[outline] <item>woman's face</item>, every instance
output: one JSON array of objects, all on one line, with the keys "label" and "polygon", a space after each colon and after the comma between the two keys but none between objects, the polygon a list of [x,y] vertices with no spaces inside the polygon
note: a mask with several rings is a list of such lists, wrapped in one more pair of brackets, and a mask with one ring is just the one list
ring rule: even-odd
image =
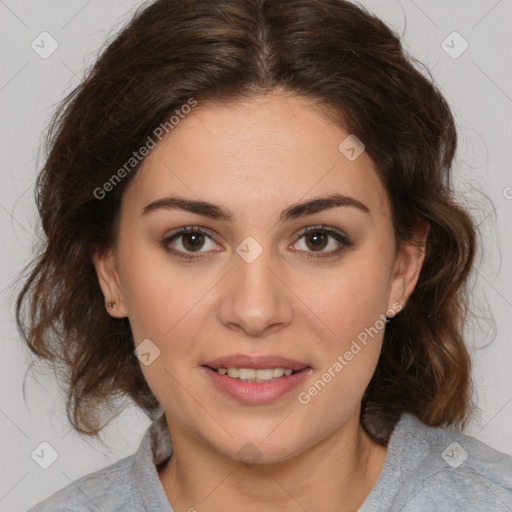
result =
[{"label": "woman's face", "polygon": [[[333,125],[301,97],[272,94],[243,103],[197,106],[150,153],[123,195],[116,254],[94,259],[106,301],[114,299],[118,305],[110,314],[129,318],[136,345],[141,344],[141,367],[150,387],[165,410],[170,427],[188,432],[195,440],[233,459],[256,458],[263,462],[282,461],[299,454],[349,424],[356,425],[362,396],[376,368],[387,315],[395,315],[414,288],[424,255],[412,246],[395,247],[389,201],[368,156],[346,130]],[[231,377],[215,368],[247,368],[238,373],[229,369]],[[268,382],[245,382],[244,378],[272,379]],[[184,228],[192,229],[188,234],[177,234]]]}]

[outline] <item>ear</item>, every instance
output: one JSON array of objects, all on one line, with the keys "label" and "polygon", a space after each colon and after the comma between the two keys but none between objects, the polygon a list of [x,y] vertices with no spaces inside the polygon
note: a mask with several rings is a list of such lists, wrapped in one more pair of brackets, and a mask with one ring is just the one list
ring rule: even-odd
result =
[{"label": "ear", "polygon": [[[413,241],[409,243],[401,243],[398,252],[392,277],[390,297],[389,298],[388,310],[397,312],[404,307],[409,297],[412,293],[418,280],[425,257],[427,237],[431,227],[427,220],[422,219],[417,222],[414,229]],[[400,305],[397,309],[397,303]]]},{"label": "ear", "polygon": [[[109,250],[101,253],[97,253],[92,256],[92,260],[94,265],[100,286],[103,292],[107,311],[112,316],[116,318],[123,318],[128,316],[126,310],[121,290],[115,259],[115,255],[113,250]],[[109,308],[108,305],[111,302],[115,302],[114,308]]]}]

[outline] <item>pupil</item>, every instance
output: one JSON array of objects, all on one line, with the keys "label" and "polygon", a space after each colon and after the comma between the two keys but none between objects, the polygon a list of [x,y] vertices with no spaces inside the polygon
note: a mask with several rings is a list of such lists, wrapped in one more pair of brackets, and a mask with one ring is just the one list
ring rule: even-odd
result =
[{"label": "pupil", "polygon": [[[310,241],[311,239],[315,240],[313,243],[313,248],[324,248],[325,246],[326,235],[322,233],[315,233],[309,236]],[[323,244],[321,243],[324,242]]]},{"label": "pupil", "polygon": [[[201,244],[203,237],[204,236],[200,233],[194,233],[190,234],[185,235],[185,241],[184,246],[188,249],[193,249],[197,248]],[[190,244],[191,239],[194,240]]]},{"label": "pupil", "polygon": [[[184,245],[189,249],[195,249],[200,245],[203,240],[204,236],[200,233],[192,233],[185,236],[185,241]],[[325,247],[326,235],[322,233],[314,233],[308,236],[310,243],[312,240],[312,247],[317,249],[319,248],[321,249]]]}]

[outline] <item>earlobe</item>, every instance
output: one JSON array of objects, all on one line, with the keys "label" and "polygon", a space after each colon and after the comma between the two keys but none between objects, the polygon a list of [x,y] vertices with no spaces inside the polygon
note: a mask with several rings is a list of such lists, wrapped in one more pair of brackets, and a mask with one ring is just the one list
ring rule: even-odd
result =
[{"label": "earlobe", "polygon": [[115,256],[113,250],[109,250],[102,253],[97,253],[92,256],[92,260],[97,274],[99,284],[103,293],[105,302],[105,306],[109,314],[116,318],[123,318],[128,316],[125,308],[120,286],[118,274],[115,264]]},{"label": "earlobe", "polygon": [[426,245],[428,234],[430,230],[430,225],[426,220],[422,220],[417,223],[414,232],[414,240],[409,243],[402,243],[400,246],[394,269],[390,299],[390,304],[399,303],[404,307],[408,299],[414,290],[418,280],[424,261],[426,250]]}]

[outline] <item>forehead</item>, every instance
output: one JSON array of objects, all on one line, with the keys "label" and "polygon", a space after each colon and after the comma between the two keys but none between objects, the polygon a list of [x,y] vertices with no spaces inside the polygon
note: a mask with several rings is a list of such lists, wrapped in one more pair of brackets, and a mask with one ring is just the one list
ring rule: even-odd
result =
[{"label": "forehead", "polygon": [[275,205],[277,209],[310,197],[335,193],[352,196],[366,204],[370,202],[372,211],[389,214],[388,199],[371,159],[364,151],[354,160],[348,159],[343,149],[352,139],[348,131],[329,120],[315,104],[302,97],[274,93],[237,103],[211,103],[197,106],[179,121],[167,137],[151,150],[125,192],[125,201],[140,211],[140,207],[167,195],[177,195],[228,205],[230,210],[242,214],[261,211],[263,205],[271,209]]}]

